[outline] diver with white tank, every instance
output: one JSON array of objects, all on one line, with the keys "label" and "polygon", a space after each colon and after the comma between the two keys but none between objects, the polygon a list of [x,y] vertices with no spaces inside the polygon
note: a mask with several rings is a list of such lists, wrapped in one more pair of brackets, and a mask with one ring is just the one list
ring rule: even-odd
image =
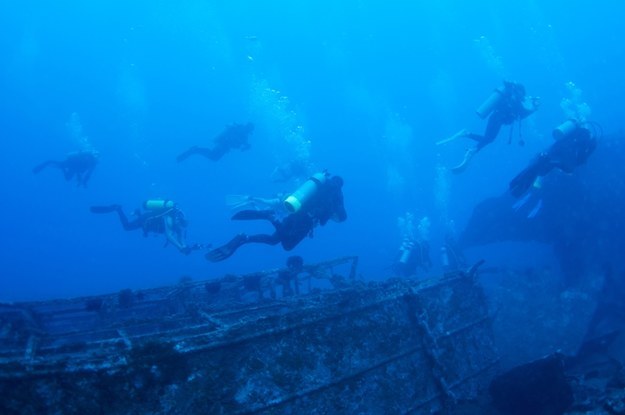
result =
[{"label": "diver with white tank", "polygon": [[295,191],[284,199],[284,206],[289,214],[283,219],[278,218],[275,210],[243,210],[233,215],[231,219],[236,220],[268,220],[276,230],[273,234],[264,234],[248,235],[243,233],[236,236],[226,244],[207,253],[205,258],[213,263],[227,259],[242,245],[250,243],[259,243],[273,245],[280,243],[286,251],[290,251],[307,236],[312,236],[313,229],[318,225],[324,226],[331,219],[337,222],[342,222],[346,220],[347,216],[344,206],[342,189],[343,181],[340,176],[331,176],[326,170],[314,174]]}]

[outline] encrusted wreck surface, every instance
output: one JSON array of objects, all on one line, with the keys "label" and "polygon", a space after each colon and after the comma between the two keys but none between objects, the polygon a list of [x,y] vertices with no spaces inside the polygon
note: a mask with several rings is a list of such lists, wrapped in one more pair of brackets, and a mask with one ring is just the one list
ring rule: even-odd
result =
[{"label": "encrusted wreck surface", "polygon": [[[280,270],[207,282],[188,282],[171,287],[95,297],[0,306],[0,412],[4,414],[62,413],[67,414],[101,413],[112,414],[233,414],[422,413],[453,408],[456,402],[473,399],[489,383],[498,363],[484,294],[474,279],[461,273],[430,281],[398,280],[366,284],[354,278],[357,258],[345,258],[307,267],[308,276],[299,295],[284,297],[275,286]],[[336,267],[350,266],[347,279],[334,272]],[[319,278],[333,282],[325,289],[314,288]]]}]

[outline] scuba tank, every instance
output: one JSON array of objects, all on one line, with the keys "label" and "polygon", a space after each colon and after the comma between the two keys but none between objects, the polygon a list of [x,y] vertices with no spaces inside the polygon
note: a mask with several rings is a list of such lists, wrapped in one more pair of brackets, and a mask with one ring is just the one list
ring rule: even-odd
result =
[{"label": "scuba tank", "polygon": [[308,179],[293,193],[284,200],[284,205],[289,213],[296,213],[315,195],[321,185],[326,182],[328,175],[326,172],[319,172],[314,174]]},{"label": "scuba tank", "polygon": [[175,203],[174,202],[170,200],[158,199],[149,199],[151,200],[146,200],[143,205],[144,210],[162,210],[171,209],[175,207]]},{"label": "scuba tank", "polygon": [[567,136],[577,129],[579,125],[578,121],[574,119],[568,119],[555,128],[552,133],[554,139],[559,140]]},{"label": "scuba tank", "polygon": [[400,248],[400,250],[401,254],[399,259],[399,263],[403,265],[406,265],[410,259],[412,255],[414,245],[411,241],[407,240],[405,240]]},{"label": "scuba tank", "polygon": [[476,110],[477,115],[481,118],[484,119],[490,115],[490,114],[496,106],[502,99],[504,95],[504,87],[499,87],[495,89],[490,95]]},{"label": "scuba tank", "polygon": [[441,249],[441,263],[444,270],[446,271],[450,269],[450,260],[448,251],[446,246],[442,246]]}]

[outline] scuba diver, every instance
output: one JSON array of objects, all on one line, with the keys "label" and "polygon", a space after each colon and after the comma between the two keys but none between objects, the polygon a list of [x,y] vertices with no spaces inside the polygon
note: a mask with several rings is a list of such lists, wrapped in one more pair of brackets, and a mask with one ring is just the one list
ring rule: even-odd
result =
[{"label": "scuba diver", "polygon": [[[477,142],[475,146],[468,149],[462,162],[450,170],[455,173],[459,173],[463,172],[474,155],[487,145],[494,141],[503,125],[510,125],[516,120],[522,120],[537,110],[539,103],[538,97],[526,96],[525,90],[524,86],[518,83],[507,81],[503,81],[503,87],[496,88],[489,97],[476,111],[479,117],[483,119],[488,117],[487,125],[483,135],[471,133],[464,129],[447,139],[441,141],[436,144],[441,144],[462,137],[467,137]],[[512,136],[512,128],[510,131],[510,140]],[[523,145],[522,139],[519,144]]]},{"label": "scuba diver", "polygon": [[416,273],[418,268],[421,267],[424,271],[428,271],[431,267],[432,263],[429,252],[429,246],[428,241],[416,239],[404,239],[399,251],[398,257],[393,266],[393,270],[398,276],[405,277],[414,276]]},{"label": "scuba diver", "polygon": [[431,267],[432,263],[429,252],[429,245],[430,221],[426,215],[416,225],[413,213],[408,212],[398,218],[398,224],[401,234],[402,242],[396,259],[393,264],[392,269],[395,274],[402,277],[415,276],[417,268],[421,267],[424,271],[428,271]]},{"label": "scuba diver", "polygon": [[82,150],[80,151],[68,153],[64,161],[60,161],[48,160],[34,167],[32,170],[34,174],[38,174],[47,167],[53,167],[62,170],[66,181],[70,181],[75,177],[77,182],[77,186],[87,187],[87,184],[98,162],[99,154],[96,150]]},{"label": "scuba diver", "polygon": [[239,124],[235,123],[226,127],[220,134],[213,139],[212,143],[212,147],[208,148],[196,146],[193,146],[176,157],[177,161],[182,162],[192,155],[197,154],[205,157],[213,161],[217,161],[232,149],[237,148],[244,152],[251,147],[248,141],[248,136],[254,131],[254,124],[250,122],[246,124]]},{"label": "scuba diver", "polygon": [[145,237],[150,233],[166,235],[166,244],[171,243],[183,254],[188,255],[194,250],[203,248],[200,244],[195,244],[189,247],[185,242],[185,230],[187,223],[183,213],[172,200],[154,199],[143,202],[143,211],[137,209],[134,213],[135,218],[130,221],[123,211],[120,205],[96,206],[90,207],[90,211],[96,214],[100,214],[116,212],[118,215],[124,230],[129,231],[142,229]]},{"label": "scuba diver", "polygon": [[549,148],[546,152],[541,153],[522,171],[517,176],[513,178],[509,185],[510,192],[514,197],[519,197],[532,187],[538,178],[547,175],[552,169],[557,168],[566,173],[572,173],[576,168],[584,163],[596,148],[597,140],[596,135],[591,132],[585,125],[571,119],[564,122],[553,131],[553,135],[556,140]]},{"label": "scuba diver", "polygon": [[259,243],[273,245],[280,243],[285,251],[290,251],[307,236],[312,236],[313,229],[318,225],[324,226],[331,219],[337,222],[343,222],[348,218],[344,207],[342,190],[343,182],[342,178],[338,176],[331,176],[325,171],[314,174],[293,193],[284,200],[284,205],[289,213],[283,220],[278,219],[275,210],[243,210],[232,216],[232,220],[268,220],[274,227],[276,231],[272,234],[259,234],[253,235],[239,234],[226,244],[207,253],[206,258],[213,263],[227,259],[242,245],[250,243]]}]

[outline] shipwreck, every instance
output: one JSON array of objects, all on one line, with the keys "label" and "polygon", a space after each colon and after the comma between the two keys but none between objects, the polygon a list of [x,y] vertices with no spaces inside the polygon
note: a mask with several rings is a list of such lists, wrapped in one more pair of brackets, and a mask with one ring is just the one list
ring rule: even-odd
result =
[{"label": "shipwreck", "polygon": [[448,412],[460,402],[474,399],[488,384],[497,370],[498,361],[486,299],[472,272],[450,273],[439,279],[420,280],[393,279],[381,282],[365,282],[357,277],[357,257],[347,257],[308,266],[298,275],[295,294],[280,285],[281,269],[204,281],[182,281],[174,286],[71,299],[0,305],[0,410],[3,414],[84,413],[128,414],[135,413],[170,414],[262,414],[393,413],[398,414]]}]

